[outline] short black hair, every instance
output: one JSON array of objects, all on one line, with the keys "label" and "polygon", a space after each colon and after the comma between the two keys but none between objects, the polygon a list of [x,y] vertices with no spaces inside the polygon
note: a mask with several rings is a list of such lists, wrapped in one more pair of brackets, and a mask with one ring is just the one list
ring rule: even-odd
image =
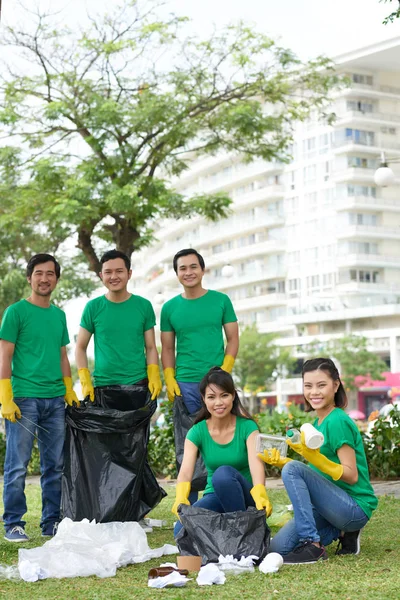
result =
[{"label": "short black hair", "polygon": [[195,249],[191,248],[186,248],[188,249],[183,249],[176,253],[173,259],[173,267],[176,274],[177,272],[177,262],[179,258],[185,256],[192,255],[192,254],[197,256],[199,263],[200,266],[203,271],[205,270],[205,263],[203,258]]},{"label": "short black hair", "polygon": [[104,253],[100,260],[102,267],[104,263],[110,260],[120,258],[123,260],[128,271],[131,269],[131,265],[130,260],[127,255],[120,251],[115,249],[116,250],[111,250]]},{"label": "short black hair", "polygon": [[34,270],[35,266],[48,262],[53,262],[55,266],[55,273],[58,280],[61,272],[60,265],[52,255],[45,253],[40,253],[31,257],[27,265],[26,271],[26,275],[29,279],[31,277]]}]

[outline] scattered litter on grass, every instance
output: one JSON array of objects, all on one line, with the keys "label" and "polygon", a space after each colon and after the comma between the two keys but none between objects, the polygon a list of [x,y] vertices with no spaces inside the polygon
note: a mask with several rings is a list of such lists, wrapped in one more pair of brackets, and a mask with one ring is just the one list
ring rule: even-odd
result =
[{"label": "scattered litter on grass", "polygon": [[168,575],[148,580],[148,587],[153,588],[160,589],[168,586],[177,587],[183,587],[188,581],[192,580],[176,571],[174,571]]},{"label": "scattered litter on grass", "polygon": [[265,574],[274,573],[278,572],[278,571],[283,564],[283,559],[281,555],[277,553],[269,553],[262,562],[259,567],[260,572]]},{"label": "scattered litter on grass", "polygon": [[231,555],[224,556],[220,555],[219,558],[218,566],[220,570],[233,574],[250,573],[254,572],[254,567],[253,562],[258,559],[258,556],[252,555],[245,557],[241,556],[240,560],[235,558]]},{"label": "scattered litter on grass", "polygon": [[217,584],[218,585],[223,585],[226,580],[226,576],[215,563],[210,563],[200,568],[198,576],[196,580],[197,584],[200,586]]},{"label": "scattered litter on grass", "polygon": [[0,579],[14,580],[17,581],[21,580],[17,565],[13,565],[9,566],[0,564]]}]

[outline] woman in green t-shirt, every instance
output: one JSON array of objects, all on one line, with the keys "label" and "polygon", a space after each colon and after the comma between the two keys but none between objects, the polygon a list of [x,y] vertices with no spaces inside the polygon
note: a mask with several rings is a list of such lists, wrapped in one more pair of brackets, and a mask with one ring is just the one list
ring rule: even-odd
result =
[{"label": "woman in green t-shirt", "polygon": [[312,563],[328,558],[324,546],[339,538],[338,554],[358,554],[360,549],[359,541],[360,531],[367,523],[377,505],[377,500],[370,483],[366,458],[360,433],[356,425],[343,410],[347,405],[347,397],[337,369],[332,360],[323,357],[305,361],[302,374],[306,411],[315,410],[317,415],[314,425],[324,436],[324,442],[320,449],[312,450],[305,445],[303,432],[300,443],[287,443],[308,461],[310,465],[280,457],[279,451],[264,451],[264,455],[258,455],[266,463],[283,468],[282,477],[286,490],[293,505],[294,519],[285,525],[272,540],[270,550],[282,554],[286,564],[301,564]]},{"label": "woman in green t-shirt", "polygon": [[[264,466],[257,456],[256,449],[257,425],[241,404],[230,374],[218,367],[213,367],[199,384],[202,401],[202,407],[194,425],[189,431],[185,441],[183,461],[178,476],[175,502],[171,511],[178,516],[177,510],[180,504],[190,504],[188,499],[198,451],[203,458],[208,474],[207,483],[204,496],[193,505],[221,513],[239,511],[245,511],[248,506],[255,506],[260,510],[264,509],[268,517],[272,510],[265,487]],[[175,527],[176,536],[182,525],[178,522]]]}]

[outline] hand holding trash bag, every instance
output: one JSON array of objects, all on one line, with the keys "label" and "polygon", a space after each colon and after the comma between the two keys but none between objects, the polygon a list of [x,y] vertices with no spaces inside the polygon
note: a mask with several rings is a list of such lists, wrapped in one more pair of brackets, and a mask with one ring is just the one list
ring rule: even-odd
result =
[{"label": "hand holding trash bag", "polygon": [[13,400],[13,393],[12,388],[11,379],[0,379],[0,393],[1,413],[2,417],[8,420],[13,423],[15,423],[17,418],[20,419],[21,417],[21,412],[17,404]]},{"label": "hand holding trash bag", "polygon": [[64,397],[66,403],[70,406],[77,405],[79,408],[80,404],[80,401],[79,401],[75,392],[73,389],[72,382],[72,378],[70,377],[64,377],[63,380],[66,390]]},{"label": "hand holding trash bag", "polygon": [[156,400],[162,389],[162,382],[161,382],[159,366],[156,363],[147,365],[148,384],[148,388],[151,394],[151,400]]},{"label": "hand holding trash bag", "polygon": [[188,498],[190,493],[191,487],[191,482],[181,482],[177,483],[176,490],[176,498],[171,511],[174,514],[179,518],[178,512],[178,508],[180,504],[190,505]]},{"label": "hand holding trash bag", "polygon": [[81,383],[82,395],[83,399],[89,397],[90,401],[94,403],[94,389],[91,378],[89,368],[82,368],[78,370],[78,375]]},{"label": "hand holding trash bag", "polygon": [[274,466],[282,469],[284,465],[292,460],[292,459],[285,457],[281,457],[279,449],[275,448],[271,448],[269,449],[265,449],[263,453],[258,453],[257,455],[260,460],[269,465]]},{"label": "hand holding trash bag", "polygon": [[319,448],[317,449],[311,449],[306,446],[305,441],[305,434],[302,430],[301,435],[301,443],[294,444],[287,438],[286,443],[296,452],[305,458],[305,459],[324,473],[330,475],[335,482],[343,476],[343,468],[342,464],[333,462],[321,453]]},{"label": "hand holding trash bag", "polygon": [[175,378],[175,370],[170,367],[164,369],[164,375],[167,391],[168,398],[172,403],[176,396],[181,396],[181,392],[177,382]]},{"label": "hand holding trash bag", "polygon": [[268,497],[266,489],[263,484],[257,484],[249,491],[255,503],[258,510],[265,510],[267,518],[271,515],[272,511],[272,505]]}]

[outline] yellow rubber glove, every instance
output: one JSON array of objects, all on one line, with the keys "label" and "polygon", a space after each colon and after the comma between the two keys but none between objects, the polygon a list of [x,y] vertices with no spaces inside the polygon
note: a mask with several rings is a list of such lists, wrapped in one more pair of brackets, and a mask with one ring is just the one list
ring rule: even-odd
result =
[{"label": "yellow rubber glove", "polygon": [[17,418],[20,419],[21,417],[21,412],[17,404],[13,400],[13,393],[12,388],[11,379],[0,379],[0,394],[1,412],[1,416],[6,419],[15,424]]},{"label": "yellow rubber glove", "polygon": [[301,443],[293,444],[287,438],[286,442],[292,449],[305,458],[305,459],[324,473],[331,476],[334,481],[339,480],[343,474],[343,466],[330,460],[321,453],[319,448],[314,450],[309,448],[305,445],[305,436],[304,432],[301,432]]},{"label": "yellow rubber glove", "polygon": [[159,366],[156,364],[148,364],[147,367],[147,373],[149,382],[147,387],[152,395],[150,400],[155,400],[161,392],[162,388],[162,382],[161,382]]},{"label": "yellow rubber glove", "polygon": [[90,372],[88,368],[82,368],[78,370],[78,375],[81,383],[82,395],[83,399],[89,396],[90,401],[94,402],[94,389],[91,378]]},{"label": "yellow rubber glove", "polygon": [[267,518],[271,515],[272,511],[272,505],[269,500],[265,486],[262,484],[256,484],[250,491],[251,496],[252,496],[258,510],[265,510]]},{"label": "yellow rubber glove", "polygon": [[191,482],[181,482],[176,484],[176,496],[175,501],[171,510],[171,512],[179,518],[178,512],[178,508],[180,504],[191,505],[188,499],[190,492],[191,486]]},{"label": "yellow rubber glove", "polygon": [[175,396],[180,396],[181,392],[179,387],[175,378],[175,370],[172,368],[165,368],[164,371],[164,375],[167,391],[168,398],[171,402],[175,400]]},{"label": "yellow rubber glove", "polygon": [[221,368],[221,369],[229,373],[231,373],[234,365],[235,359],[234,357],[228,354],[224,357],[223,365],[222,363]]},{"label": "yellow rubber glove", "polygon": [[75,392],[73,389],[72,378],[70,377],[64,377],[63,380],[66,390],[65,395],[64,397],[66,402],[69,406],[73,406],[73,404],[77,405],[79,408],[80,404],[80,401],[79,401]]},{"label": "yellow rubber glove", "polygon": [[285,457],[281,457],[280,452],[277,448],[272,448],[270,449],[265,449],[263,454],[259,453],[257,455],[263,462],[269,465],[274,466],[282,469],[284,465],[292,460],[292,459]]}]

